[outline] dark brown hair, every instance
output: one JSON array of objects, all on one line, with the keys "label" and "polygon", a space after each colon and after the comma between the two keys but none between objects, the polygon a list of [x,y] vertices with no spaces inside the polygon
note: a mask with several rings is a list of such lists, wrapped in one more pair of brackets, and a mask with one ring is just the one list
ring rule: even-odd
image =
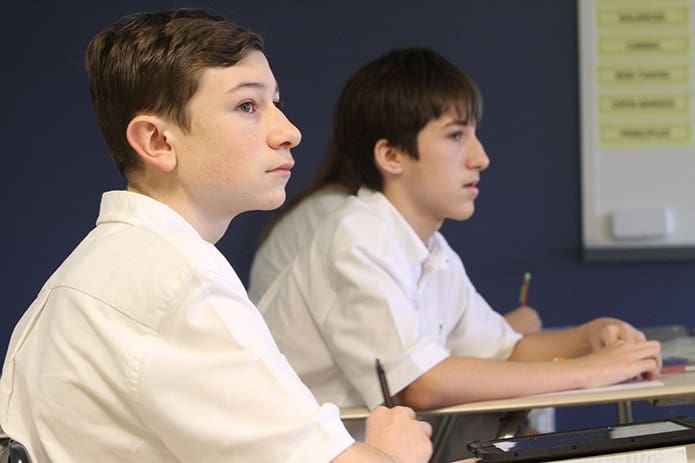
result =
[{"label": "dark brown hair", "polygon": [[441,116],[448,111],[454,111],[462,122],[479,124],[483,102],[476,86],[468,76],[439,54],[428,48],[405,48],[392,50],[384,55],[364,65],[354,73],[345,86],[335,108],[332,135],[336,151],[352,169],[361,184],[375,191],[383,191],[383,178],[375,163],[373,150],[378,140],[385,139],[393,146],[402,149],[415,159],[419,159],[417,137],[428,122]]},{"label": "dark brown hair", "polygon": [[263,51],[263,43],[258,35],[223,18],[198,9],[183,9],[151,13],[140,13],[127,16],[106,27],[91,40],[85,53],[85,64],[90,84],[90,91],[97,120],[113,159],[122,175],[141,164],[138,157],[127,142],[126,131],[128,124],[136,114],[151,113],[171,118],[184,130],[190,129],[190,116],[187,111],[187,104],[197,90],[201,73],[206,67],[227,67],[235,64],[252,50]]},{"label": "dark brown hair", "polygon": [[392,50],[360,67],[347,81],[334,108],[332,137],[323,161],[308,187],[275,214],[261,236],[261,242],[267,237],[275,224],[305,198],[327,185],[334,184],[343,187],[348,194],[355,194],[362,185],[376,191],[383,191],[383,178],[374,161],[373,148],[378,140],[387,139],[391,145],[402,149],[415,159],[419,159],[417,137],[428,122],[441,116],[448,111],[455,111],[461,122],[479,125],[482,112],[482,98],[476,85],[467,75],[439,54],[428,48],[405,48]]}]

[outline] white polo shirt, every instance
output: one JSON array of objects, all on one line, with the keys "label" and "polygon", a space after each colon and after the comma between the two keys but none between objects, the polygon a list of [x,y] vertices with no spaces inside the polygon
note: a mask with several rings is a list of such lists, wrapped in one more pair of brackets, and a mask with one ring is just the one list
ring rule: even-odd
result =
[{"label": "white polo shirt", "polygon": [[248,293],[251,300],[256,303],[280,273],[289,265],[299,252],[311,239],[323,219],[339,207],[349,194],[345,188],[337,184],[330,184],[317,191],[305,198],[275,224],[270,234],[257,249],[250,269]]},{"label": "white polo shirt", "polygon": [[384,401],[375,370],[375,359],[379,358],[384,363],[391,392],[395,394],[449,355],[507,359],[520,337],[497,312],[488,305],[471,283],[458,256],[438,231],[433,235],[428,246],[424,245],[403,217],[382,194],[362,188],[356,197],[349,197],[342,206],[323,221],[311,241],[281,274],[262,297],[259,306],[281,350],[320,402],[329,399],[341,406],[367,405],[371,409]]},{"label": "white polo shirt", "polygon": [[104,193],[98,224],[50,278],[14,330],[0,381],[0,424],[7,433],[26,445],[37,462],[232,462],[327,462],[354,442],[340,421],[338,408],[333,405],[320,406],[278,350],[264,322],[229,263],[215,247],[205,241],[177,212],[147,196],[122,191]]}]

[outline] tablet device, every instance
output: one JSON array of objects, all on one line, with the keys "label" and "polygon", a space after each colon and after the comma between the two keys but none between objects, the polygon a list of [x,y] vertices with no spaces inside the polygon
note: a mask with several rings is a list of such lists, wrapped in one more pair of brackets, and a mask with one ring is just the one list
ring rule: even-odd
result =
[{"label": "tablet device", "polygon": [[483,462],[506,462],[543,461],[554,460],[676,445],[695,443],[695,417],[680,416],[674,418],[611,426],[598,427],[567,431],[484,441],[473,441],[468,444],[469,450]]}]

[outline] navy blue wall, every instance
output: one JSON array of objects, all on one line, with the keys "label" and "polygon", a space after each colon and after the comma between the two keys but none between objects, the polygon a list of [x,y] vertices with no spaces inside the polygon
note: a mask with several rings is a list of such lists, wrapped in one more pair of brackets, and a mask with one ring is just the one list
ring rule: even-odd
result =
[{"label": "navy blue wall", "polygon": [[[291,197],[310,178],[327,139],[332,106],[345,79],[358,65],[394,46],[430,45],[460,66],[480,85],[486,103],[479,134],[492,160],[490,169],[483,174],[477,212],[469,222],[444,224],[443,233],[462,255],[473,280],[492,305],[504,311],[515,304],[523,272],[534,273],[529,298],[549,326],[572,324],[601,315],[614,315],[641,325],[684,323],[695,327],[694,263],[588,264],[581,261],[576,0],[477,0],[435,1],[404,0],[318,2],[250,1],[144,1],[94,2],[70,0],[63,2],[15,2],[5,7],[0,37],[4,121],[0,126],[0,191],[4,200],[3,225],[0,229],[3,315],[0,325],[0,355],[4,352],[11,329],[45,280],[95,222],[101,191],[125,186],[110,162],[92,115],[81,57],[91,35],[116,18],[135,11],[187,6],[209,7],[255,29],[265,37],[270,60],[281,86],[289,117],[303,130],[304,141],[294,152],[298,163],[287,191]],[[245,281],[258,233],[269,214],[249,213],[236,218],[219,246]],[[560,427],[616,421],[613,407],[559,410]],[[636,417],[693,412],[689,407],[658,409],[638,407]]]}]

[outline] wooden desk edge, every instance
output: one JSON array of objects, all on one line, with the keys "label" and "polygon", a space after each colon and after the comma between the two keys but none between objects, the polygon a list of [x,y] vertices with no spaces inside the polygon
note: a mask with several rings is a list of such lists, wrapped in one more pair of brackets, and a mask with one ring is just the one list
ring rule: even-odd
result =
[{"label": "wooden desk edge", "polygon": [[[575,393],[569,392],[556,395],[542,395],[466,403],[418,412],[421,416],[432,416],[452,414],[464,414],[487,413],[549,407],[558,407],[615,403],[638,400],[651,401],[656,404],[689,403],[695,402],[695,372],[664,374],[661,379],[663,386],[647,386],[640,388],[622,389],[611,391],[579,391]],[[365,419],[370,411],[365,407],[346,407],[341,409],[341,419],[346,420]]]}]

